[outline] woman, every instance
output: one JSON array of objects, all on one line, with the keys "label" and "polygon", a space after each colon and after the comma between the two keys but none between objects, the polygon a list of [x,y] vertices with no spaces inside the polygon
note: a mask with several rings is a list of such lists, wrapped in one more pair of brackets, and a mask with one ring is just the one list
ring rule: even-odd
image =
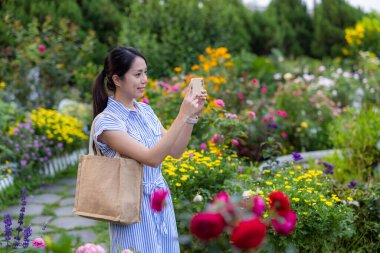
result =
[{"label": "woman", "polygon": [[[117,153],[123,156],[132,158],[144,164],[143,187],[143,196],[141,214],[141,222],[130,225],[110,224],[111,253],[118,253],[133,246],[135,251],[146,253],[172,253],[179,252],[178,236],[172,200],[169,193],[166,200],[167,204],[162,212],[157,213],[150,208],[150,200],[152,191],[156,188],[169,188],[161,173],[161,163],[168,154],[178,159],[182,155],[189,141],[195,123],[205,103],[207,94],[204,89],[200,95],[192,94],[191,89],[188,89],[177,116],[169,130],[165,130],[150,106],[135,100],[144,96],[144,91],[147,84],[147,63],[145,57],[134,48],[120,47],[110,51],[105,60],[104,69],[96,79],[93,90],[93,102],[94,118],[104,110],[113,113],[126,125],[122,127],[118,121],[108,115],[101,116],[95,123],[94,141],[104,156],[114,157]],[[113,93],[113,96],[108,97],[109,92]]]}]

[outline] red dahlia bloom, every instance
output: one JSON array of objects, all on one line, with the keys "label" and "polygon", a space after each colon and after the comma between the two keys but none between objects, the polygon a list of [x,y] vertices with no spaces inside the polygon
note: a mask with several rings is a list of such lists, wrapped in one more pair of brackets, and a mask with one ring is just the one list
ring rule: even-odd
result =
[{"label": "red dahlia bloom", "polygon": [[280,211],[288,211],[290,208],[290,203],[287,197],[283,192],[279,191],[274,191],[276,192],[272,192],[268,197],[270,200],[270,208],[271,210],[279,212]]},{"label": "red dahlia bloom", "polygon": [[217,238],[223,231],[225,226],[225,222],[222,215],[218,213],[214,213],[205,212],[201,213],[198,213],[193,216],[190,222],[190,230],[192,234],[201,240],[209,240],[215,238]]},{"label": "red dahlia bloom", "polygon": [[277,234],[286,236],[292,233],[294,229],[297,222],[297,216],[295,212],[291,210],[283,212],[279,212],[277,217],[271,219],[271,224],[272,222],[273,227]]},{"label": "red dahlia bloom", "polygon": [[251,249],[258,248],[264,240],[265,238],[267,227],[265,223],[261,222],[258,218],[253,218],[255,219],[241,221],[233,230],[230,237],[232,244],[236,247],[240,249]]}]

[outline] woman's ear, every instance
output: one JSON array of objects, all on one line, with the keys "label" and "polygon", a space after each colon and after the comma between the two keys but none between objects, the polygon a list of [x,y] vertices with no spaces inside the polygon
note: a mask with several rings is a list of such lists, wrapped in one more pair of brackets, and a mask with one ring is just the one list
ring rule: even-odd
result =
[{"label": "woman's ear", "polygon": [[112,75],[112,79],[115,85],[119,87],[121,86],[120,81],[120,77],[117,75]]}]

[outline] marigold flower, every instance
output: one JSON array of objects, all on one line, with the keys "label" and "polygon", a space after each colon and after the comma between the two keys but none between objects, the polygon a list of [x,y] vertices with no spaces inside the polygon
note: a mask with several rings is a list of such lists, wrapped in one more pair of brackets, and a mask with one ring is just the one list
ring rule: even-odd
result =
[{"label": "marigold flower", "polygon": [[241,221],[233,230],[230,237],[231,243],[236,247],[240,249],[253,249],[257,248],[261,245],[265,238],[267,227],[265,223],[261,222],[258,218],[253,218],[255,219]]}]

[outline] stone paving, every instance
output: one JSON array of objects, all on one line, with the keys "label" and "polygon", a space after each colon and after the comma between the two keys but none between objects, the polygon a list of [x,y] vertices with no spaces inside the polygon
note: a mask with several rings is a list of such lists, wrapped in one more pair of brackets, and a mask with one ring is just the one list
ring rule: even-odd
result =
[{"label": "stone paving", "polygon": [[[96,235],[91,228],[98,225],[97,221],[84,218],[74,215],[72,212],[74,201],[76,178],[63,178],[65,179],[58,180],[56,184],[43,186],[37,189],[35,194],[31,195],[27,195],[27,202],[25,214],[26,218],[26,225],[31,225],[34,236],[41,234],[43,232],[53,236],[53,238],[57,238],[59,236],[55,232],[62,229],[83,243],[91,242],[96,243],[97,239]],[[0,211],[0,217],[7,213],[12,215],[14,219],[13,224],[17,224],[20,207],[19,204]],[[0,226],[0,231],[4,231],[4,225],[3,222]],[[47,224],[45,231],[42,231],[42,227],[46,222]]]}]

